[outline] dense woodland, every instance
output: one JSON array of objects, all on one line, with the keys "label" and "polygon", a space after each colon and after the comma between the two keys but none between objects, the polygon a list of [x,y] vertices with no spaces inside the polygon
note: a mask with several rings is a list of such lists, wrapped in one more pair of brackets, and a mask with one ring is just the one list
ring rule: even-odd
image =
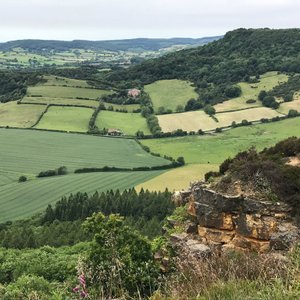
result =
[{"label": "dense woodland", "polygon": [[300,29],[277,30],[263,29],[239,29],[227,33],[222,39],[197,48],[184,50],[177,52],[168,54],[160,58],[146,61],[139,65],[126,69],[115,71],[107,76],[108,80],[121,84],[125,82],[133,86],[141,84],[147,84],[162,79],[180,79],[192,81],[195,85],[199,94],[202,105],[207,104],[215,104],[229,98],[237,96],[238,91],[233,90],[234,84],[241,81],[250,82],[257,80],[260,75],[268,71],[295,72],[300,72],[300,60],[299,56],[300,50]]},{"label": "dense woodland", "polygon": [[0,71],[0,102],[4,103],[6,102],[20,99],[26,95],[28,85],[34,85],[40,81],[41,81],[41,77],[38,74],[30,72],[20,72],[4,71]]}]

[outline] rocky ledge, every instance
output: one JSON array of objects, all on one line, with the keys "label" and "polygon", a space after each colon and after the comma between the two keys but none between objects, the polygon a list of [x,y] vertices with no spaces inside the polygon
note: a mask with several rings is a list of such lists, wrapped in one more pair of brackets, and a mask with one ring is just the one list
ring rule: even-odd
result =
[{"label": "rocky ledge", "polygon": [[186,226],[186,233],[180,234],[173,234],[172,238],[175,243],[180,244],[184,243],[192,252],[196,252],[200,255],[208,255],[212,249],[217,249],[221,251],[236,249],[247,251],[255,251],[261,253],[266,253],[272,251],[286,251],[292,248],[294,244],[298,242],[300,237],[300,232],[292,214],[292,209],[288,204],[280,202],[260,201],[248,198],[242,195],[235,196],[231,196],[218,193],[212,190],[202,182],[192,184],[188,191],[176,192],[173,196],[174,202],[178,205],[183,205],[188,204],[188,212],[193,221]]}]

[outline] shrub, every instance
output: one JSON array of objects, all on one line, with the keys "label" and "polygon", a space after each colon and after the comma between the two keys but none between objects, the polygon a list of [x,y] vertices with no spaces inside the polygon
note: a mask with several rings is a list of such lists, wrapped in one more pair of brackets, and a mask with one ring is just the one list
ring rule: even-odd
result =
[{"label": "shrub", "polygon": [[20,176],[18,182],[22,183],[20,182],[26,182],[27,181],[27,177],[25,176]]}]

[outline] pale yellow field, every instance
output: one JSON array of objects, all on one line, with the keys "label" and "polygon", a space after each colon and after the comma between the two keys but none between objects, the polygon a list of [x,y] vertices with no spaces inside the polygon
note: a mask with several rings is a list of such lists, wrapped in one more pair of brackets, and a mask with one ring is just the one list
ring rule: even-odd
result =
[{"label": "pale yellow field", "polygon": [[[242,94],[241,96],[221,103],[214,106],[217,112],[222,112],[230,110],[234,110],[254,107],[258,107],[262,106],[261,102],[258,100],[258,96],[259,92],[263,90],[268,91],[279,84],[288,80],[288,76],[284,74],[277,74],[277,72],[268,72],[261,76],[259,83],[249,83],[243,82],[238,84],[242,90]],[[248,104],[245,102],[250,99],[253,99],[257,101],[256,103]]]},{"label": "pale yellow field", "polygon": [[193,111],[187,112],[174,114],[162,115],[158,115],[159,124],[163,132],[171,132],[178,129],[182,129],[186,131],[197,131],[200,129],[205,130],[209,130],[214,129],[218,127],[218,123],[217,123],[203,111]]},{"label": "pale yellow field", "polygon": [[44,111],[47,107],[40,105],[29,105],[31,104],[25,105],[19,104],[15,101],[6,103],[0,105],[0,126],[6,126],[24,128],[28,128],[34,125],[40,116]]},{"label": "pale yellow field", "polygon": [[257,121],[263,118],[271,119],[272,118],[277,116],[281,116],[283,115],[275,110],[265,107],[259,107],[257,108],[253,108],[245,110],[233,112],[224,113],[220,113],[215,115],[216,117],[219,121],[217,127],[221,127],[230,126],[234,120],[237,124],[242,122],[242,120],[253,121]]},{"label": "pale yellow field", "polygon": [[193,164],[191,165],[187,165],[183,167],[174,169],[166,172],[161,175],[143,183],[136,186],[136,189],[139,190],[142,188],[147,189],[151,191],[159,191],[157,190],[164,191],[167,187],[171,191],[181,190],[189,187],[190,182],[197,181],[204,179],[205,172],[214,171],[218,171],[218,166],[220,165],[214,164]]},{"label": "pale yellow field", "polygon": [[36,103],[51,104],[73,105],[91,106],[96,107],[99,105],[99,101],[95,100],[85,100],[66,98],[61,98],[41,97],[27,97],[27,96],[23,98],[21,102],[31,103],[36,104]]},{"label": "pale yellow field", "polygon": [[294,100],[291,102],[289,102],[281,103],[279,108],[278,111],[286,114],[288,113],[290,109],[293,109],[298,111],[299,113],[300,111],[300,99],[298,100]]},{"label": "pale yellow field", "polygon": [[163,115],[157,116],[161,127],[163,132],[171,132],[177,129],[181,129],[187,131],[197,131],[200,129],[204,130],[204,131],[216,129],[218,127],[223,127],[230,126],[234,120],[237,123],[241,123],[242,120],[253,121],[257,121],[263,118],[269,119],[278,116],[283,116],[280,112],[269,108],[263,107],[259,107],[240,111],[233,112],[217,113],[215,116],[219,122],[217,122],[202,111],[197,111],[175,114]]}]

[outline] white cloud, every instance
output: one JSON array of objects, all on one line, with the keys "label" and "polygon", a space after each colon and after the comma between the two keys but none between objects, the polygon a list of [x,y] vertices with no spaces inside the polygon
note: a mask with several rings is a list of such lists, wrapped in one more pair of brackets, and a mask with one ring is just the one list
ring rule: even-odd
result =
[{"label": "white cloud", "polygon": [[89,39],[127,38],[140,36],[151,37],[192,36],[197,37],[224,33],[229,30],[240,27],[270,27],[275,28],[300,27],[300,20],[299,16],[300,6],[299,0],[212,0],[114,0],[25,0],[10,0],[1,3],[0,20],[0,40],[9,40],[19,38],[45,38],[68,39],[84,38]]}]

